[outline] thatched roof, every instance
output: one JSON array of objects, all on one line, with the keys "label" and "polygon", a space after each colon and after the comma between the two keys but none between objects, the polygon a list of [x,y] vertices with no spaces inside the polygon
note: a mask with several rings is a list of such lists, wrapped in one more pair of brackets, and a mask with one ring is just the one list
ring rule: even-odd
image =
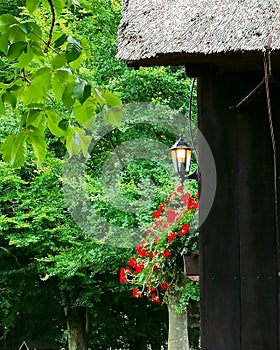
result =
[{"label": "thatched roof", "polygon": [[[206,55],[216,56],[225,54],[256,53],[261,54],[267,42],[277,16],[279,12],[279,0],[124,0],[122,18],[119,29],[118,50],[117,58],[122,60],[131,65],[146,65],[171,63],[172,59],[179,60],[195,61],[193,57],[200,57],[200,61]],[[273,38],[273,48],[280,51],[280,23],[277,24]]]}]

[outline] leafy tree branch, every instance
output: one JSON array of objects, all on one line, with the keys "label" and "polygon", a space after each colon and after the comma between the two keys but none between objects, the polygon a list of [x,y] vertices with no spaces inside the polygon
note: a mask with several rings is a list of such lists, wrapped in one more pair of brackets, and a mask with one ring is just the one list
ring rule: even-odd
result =
[{"label": "leafy tree branch", "polygon": [[48,40],[47,39],[46,45],[44,50],[45,54],[48,50],[52,41],[53,33],[56,20],[55,10],[54,5],[52,1],[53,0],[47,0],[50,6],[51,12],[51,26],[50,28]]}]

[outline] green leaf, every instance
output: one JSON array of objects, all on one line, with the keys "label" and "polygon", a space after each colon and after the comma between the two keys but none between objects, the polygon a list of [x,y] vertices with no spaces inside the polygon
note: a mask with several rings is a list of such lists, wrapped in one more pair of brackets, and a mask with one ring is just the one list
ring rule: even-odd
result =
[{"label": "green leaf", "polygon": [[68,40],[68,43],[66,49],[66,57],[67,63],[69,63],[75,60],[81,55],[82,51],[82,47],[80,41],[70,36],[69,35],[67,42]]},{"label": "green leaf", "polygon": [[29,22],[27,23],[31,28],[29,36],[30,40],[38,41],[41,42],[42,34],[41,28],[35,23],[33,22]]},{"label": "green leaf", "polygon": [[31,41],[29,42],[30,46],[34,52],[34,54],[38,56],[42,56],[44,55],[43,52],[42,48],[38,42],[34,41]]},{"label": "green leaf", "polygon": [[50,131],[54,136],[59,137],[65,136],[65,130],[64,130],[58,126],[62,120],[60,116],[53,110],[48,110],[46,111],[47,119],[47,124]]},{"label": "green leaf", "polygon": [[65,6],[65,1],[63,0],[52,0],[53,4],[55,9],[56,15],[60,15],[62,11],[64,6]]},{"label": "green leaf", "polygon": [[9,47],[7,57],[9,61],[12,61],[20,56],[27,48],[27,43],[23,41],[20,41],[13,44]]},{"label": "green leaf", "polygon": [[64,52],[55,56],[54,57],[52,60],[51,64],[54,69],[57,69],[63,67],[66,63],[66,55]]},{"label": "green leaf", "polygon": [[46,128],[46,119],[44,114],[41,110],[31,109],[26,114],[26,126],[31,126],[35,127],[39,130],[43,132]]},{"label": "green leaf", "polygon": [[8,90],[3,94],[2,98],[4,102],[8,102],[12,107],[12,108],[16,108],[17,100],[16,96],[11,92]]},{"label": "green leaf", "polygon": [[2,100],[2,96],[0,99],[0,115],[3,115],[5,112],[5,106]]},{"label": "green leaf", "polygon": [[26,37],[25,28],[20,24],[14,24],[10,26],[9,31],[9,39],[10,43],[16,43],[21,41],[25,41]]},{"label": "green leaf", "polygon": [[83,61],[84,60],[83,55],[80,55],[77,59],[69,63],[69,67],[70,66],[72,70],[78,70],[76,69],[80,68],[81,65]]},{"label": "green leaf", "polygon": [[53,43],[54,48],[58,48],[64,44],[67,40],[68,37],[64,32],[59,38],[55,40],[54,45]]},{"label": "green leaf", "polygon": [[40,166],[43,162],[45,160],[47,149],[46,141],[45,140],[45,136],[43,132],[35,127],[31,126],[29,126],[27,130],[27,140],[32,146],[35,157],[37,160],[37,165]]},{"label": "green leaf", "polygon": [[74,83],[68,83],[65,87],[62,97],[62,101],[65,107],[68,108],[69,108],[74,104],[75,100],[73,97],[73,89]]},{"label": "green leaf", "polygon": [[18,24],[19,23],[14,16],[13,16],[9,14],[4,14],[0,16],[0,32],[5,32],[10,26],[14,24]]},{"label": "green leaf", "polygon": [[20,167],[24,164],[26,156],[26,136],[25,132],[18,132],[20,133],[8,136],[4,142],[1,147],[1,151],[3,156],[4,161],[10,165],[12,167],[16,168]]},{"label": "green leaf", "polygon": [[121,121],[123,110],[122,106],[117,106],[109,108],[106,106],[104,106],[102,113],[105,121],[117,127],[118,127],[121,125]]},{"label": "green leaf", "polygon": [[0,51],[1,51],[6,55],[7,55],[8,49],[8,43],[9,45],[8,40],[9,34],[7,33],[1,33],[0,40]]},{"label": "green leaf", "polygon": [[106,103],[106,102],[105,98],[104,98],[99,90],[95,88],[93,88],[93,91],[92,91],[95,98],[97,102],[100,106],[101,107],[103,107]]},{"label": "green leaf", "polygon": [[51,69],[48,67],[43,67],[39,69],[33,75],[31,79],[31,84],[27,87],[26,88],[22,97],[24,103],[28,105],[29,104],[33,102],[36,102],[41,99],[46,100],[48,97],[48,92],[50,88],[51,84]]},{"label": "green leaf", "polygon": [[76,155],[80,153],[82,151],[83,154],[86,158],[88,154],[88,148],[90,144],[91,140],[91,136],[87,135],[86,134],[84,130],[76,127],[72,129],[71,133],[67,136],[66,140],[66,144],[67,150],[70,156]]},{"label": "green leaf", "polygon": [[111,92],[107,91],[105,91],[101,93],[104,99],[105,98],[107,106],[110,108],[111,107],[119,106],[122,105],[122,101],[116,95]]},{"label": "green leaf", "polygon": [[52,86],[57,102],[58,102],[62,100],[63,93],[67,84],[71,82],[74,83],[74,78],[70,69],[64,68],[60,69],[55,70],[54,75],[52,81]]},{"label": "green leaf", "polygon": [[104,97],[106,101],[106,105],[103,106],[103,110],[102,111],[104,118],[105,121],[117,127],[121,126],[122,111],[123,113],[122,107],[122,103],[120,99],[115,95],[108,91],[104,91],[106,92],[102,92],[102,96]]},{"label": "green leaf", "polygon": [[82,105],[74,107],[73,112],[74,115],[76,119],[79,124],[83,125],[90,119],[95,117],[96,109],[97,108],[95,100],[93,97],[89,97]]},{"label": "green leaf", "polygon": [[38,6],[41,0],[26,0],[26,6],[30,14],[32,14],[34,11]]},{"label": "green leaf", "polygon": [[34,56],[34,52],[31,46],[29,44],[25,53],[24,51],[20,56],[18,60],[20,68],[26,67],[32,60]]},{"label": "green leaf", "polygon": [[80,82],[75,84],[73,88],[73,93],[75,98],[78,99],[81,104],[83,104],[86,99],[91,95],[91,85],[86,82],[84,80]]},{"label": "green leaf", "polygon": [[58,126],[60,126],[58,127],[65,131],[67,131],[69,127],[69,121],[67,119],[63,119],[59,122]]}]

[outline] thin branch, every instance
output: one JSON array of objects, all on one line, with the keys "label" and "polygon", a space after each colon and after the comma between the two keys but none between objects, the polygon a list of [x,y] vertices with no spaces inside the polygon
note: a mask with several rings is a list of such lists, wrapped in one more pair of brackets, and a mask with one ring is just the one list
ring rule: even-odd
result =
[{"label": "thin branch", "polygon": [[51,25],[49,33],[48,42],[47,40],[46,45],[44,51],[46,53],[50,47],[50,46],[52,39],[54,28],[56,20],[55,10],[54,5],[52,1],[53,0],[47,0],[50,6],[51,10],[52,18]]},{"label": "thin branch", "polygon": [[31,84],[31,82],[27,77],[25,70],[25,68],[22,68],[22,76],[23,80],[30,84]]},{"label": "thin branch", "polygon": [[18,261],[17,257],[15,255],[11,254],[11,252],[7,249],[1,246],[0,245],[0,249],[1,249],[9,255],[14,258],[18,266],[21,266],[19,262]]},{"label": "thin branch", "polygon": [[118,151],[114,142],[113,141],[111,134],[109,137],[109,141],[112,149],[116,154],[117,157],[122,168],[123,169],[125,168],[125,164]]}]

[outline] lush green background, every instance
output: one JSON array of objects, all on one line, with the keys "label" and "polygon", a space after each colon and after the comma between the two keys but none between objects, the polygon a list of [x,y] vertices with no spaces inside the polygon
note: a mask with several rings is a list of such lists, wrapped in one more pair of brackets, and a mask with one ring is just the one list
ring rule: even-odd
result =
[{"label": "lush green background", "polygon": [[[61,130],[56,129],[56,135],[45,127],[40,132],[40,142],[45,142],[44,151],[40,148],[37,152],[44,153],[39,162],[34,157],[34,142],[27,143],[26,154],[18,169],[12,169],[4,162],[5,156],[0,160],[0,180],[1,193],[0,202],[0,347],[16,349],[23,340],[33,339],[66,346],[67,333],[64,309],[67,305],[87,318],[89,334],[88,345],[95,349],[119,348],[128,349],[146,349],[146,344],[152,344],[155,350],[166,343],[167,333],[167,316],[165,306],[153,304],[146,300],[135,300],[124,286],[119,285],[118,269],[126,264],[132,249],[122,249],[102,244],[80,230],[70,215],[62,190],[64,155],[70,146],[60,137]],[[71,69],[77,81],[75,99],[83,106],[89,101],[85,86],[90,86],[92,94],[95,89],[112,92],[125,103],[134,102],[151,102],[164,104],[185,114],[188,109],[190,81],[186,77],[183,67],[163,67],[128,69],[123,62],[115,61],[117,29],[120,18],[121,0],[82,1],[80,7],[68,6],[58,18],[60,31],[73,35],[82,42],[83,37],[87,39],[87,52],[82,63]],[[152,178],[156,186],[154,201],[147,211],[131,214],[125,213],[108,204],[100,178],[102,162],[116,145],[140,135],[159,140],[170,146],[176,139],[167,130],[151,129],[142,123],[127,130],[120,128],[107,136],[91,154],[86,175],[88,189],[96,209],[114,225],[129,227],[148,225],[152,213],[174,188],[174,182],[154,163],[143,159],[127,165],[121,175],[119,182],[125,197],[131,201],[137,200],[146,191],[139,192],[139,182]],[[2,52],[0,72],[2,102],[6,102],[1,119],[0,140],[3,145],[6,137],[19,131],[26,110],[35,110],[33,105],[21,101],[9,84],[16,75],[23,73],[16,56],[9,59]],[[53,97],[58,91],[49,89],[50,99],[42,101],[42,95],[37,95],[40,108],[54,110],[64,117],[59,120],[78,128],[77,121],[73,116],[73,109],[62,101],[52,104]],[[45,10],[35,10],[34,17],[47,38],[50,19],[49,12]],[[22,1],[0,1],[0,14],[8,13],[20,16],[19,6],[23,5]],[[33,74],[36,69],[44,67],[53,61],[53,53],[43,60],[32,61],[25,67]],[[198,347],[197,320],[190,329],[191,341],[194,347]],[[95,114],[99,112],[104,103],[94,101]],[[15,94],[18,100],[16,105],[11,97]],[[105,101],[108,106],[112,100],[111,96]],[[26,10],[21,18],[28,18]],[[96,231],[101,228],[96,226],[91,229]]]}]

